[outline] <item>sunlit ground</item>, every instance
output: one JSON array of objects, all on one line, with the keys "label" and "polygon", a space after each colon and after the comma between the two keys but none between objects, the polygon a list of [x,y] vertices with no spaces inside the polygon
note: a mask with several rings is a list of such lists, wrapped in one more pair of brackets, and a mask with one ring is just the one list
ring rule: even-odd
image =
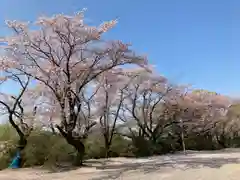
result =
[{"label": "sunlit ground", "polygon": [[172,180],[238,180],[240,177],[240,150],[224,150],[226,151],[204,152],[192,152],[185,155],[182,154],[159,156],[142,159],[111,158],[107,160],[102,159],[100,160],[90,160],[86,163],[87,167],[68,171],[51,173],[44,171],[39,168],[31,169],[11,170],[7,170],[0,172],[0,180],[80,180],[111,180],[115,179],[120,180]]}]

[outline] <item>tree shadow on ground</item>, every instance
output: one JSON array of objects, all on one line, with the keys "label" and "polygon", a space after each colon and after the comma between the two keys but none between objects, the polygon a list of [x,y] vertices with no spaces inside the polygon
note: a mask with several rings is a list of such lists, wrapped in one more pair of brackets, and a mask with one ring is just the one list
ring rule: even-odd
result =
[{"label": "tree shadow on ground", "polygon": [[158,158],[151,158],[148,162],[138,163],[134,163],[134,160],[130,163],[115,164],[111,164],[111,162],[107,163],[106,162],[106,161],[100,165],[96,166],[92,165],[87,165],[90,167],[95,167],[93,168],[104,170],[106,175],[97,177],[98,178],[93,178],[90,180],[111,180],[120,178],[123,173],[129,171],[138,171],[144,173],[159,172],[159,173],[168,171],[171,168],[185,170],[195,168],[207,167],[212,168],[219,168],[224,165],[227,164],[235,164],[240,163],[240,158],[220,158],[222,157],[212,158],[208,157],[204,158],[193,157],[190,155],[182,155],[180,156],[176,156],[168,157],[168,159]]},{"label": "tree shadow on ground", "polygon": [[44,167],[44,166],[41,168],[48,170],[49,172],[47,173],[54,173],[65,172],[80,169],[78,168],[83,168],[85,167],[90,168],[94,168],[99,169],[99,167],[103,167],[107,165],[118,161],[114,160],[108,159],[92,159],[85,162],[84,163],[81,167],[71,165],[73,164],[71,163],[65,163],[55,164],[55,165],[51,167],[48,166]]}]

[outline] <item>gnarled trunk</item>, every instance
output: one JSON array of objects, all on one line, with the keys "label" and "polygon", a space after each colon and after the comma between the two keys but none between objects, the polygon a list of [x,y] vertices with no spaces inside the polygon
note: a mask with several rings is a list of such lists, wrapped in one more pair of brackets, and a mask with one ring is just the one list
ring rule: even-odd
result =
[{"label": "gnarled trunk", "polygon": [[19,137],[19,139],[17,147],[17,151],[19,151],[20,155],[20,167],[23,167],[23,165],[25,162],[25,156],[23,151],[27,144],[27,136],[25,136],[25,135],[20,128],[13,120],[13,116],[12,112],[9,116],[9,119],[10,123],[17,132]]},{"label": "gnarled trunk", "polygon": [[68,139],[67,138],[67,142],[75,148],[77,152],[77,154],[75,158],[74,165],[77,166],[82,166],[83,164],[83,159],[85,152],[85,147],[83,143],[80,141],[82,140],[76,139],[73,137]]},{"label": "gnarled trunk", "polygon": [[105,144],[105,158],[109,158],[110,148],[110,146],[107,142],[107,144]]},{"label": "gnarled trunk", "polygon": [[77,153],[74,163],[75,166],[82,166],[83,164],[83,160],[84,154],[85,152],[83,148],[82,150],[78,151],[80,150],[77,150]]},{"label": "gnarled trunk", "polygon": [[27,144],[27,140],[24,136],[20,136],[20,140],[18,142],[18,149],[20,153],[20,167],[24,167],[23,166],[26,160],[25,157],[24,150]]},{"label": "gnarled trunk", "polygon": [[75,166],[82,166],[83,164],[83,158],[85,154],[85,148],[84,143],[80,140],[82,139],[73,136],[71,132],[66,133],[60,126],[56,126],[59,131],[63,137],[64,137],[68,144],[72,145],[75,149],[76,149],[77,153],[74,163]]}]

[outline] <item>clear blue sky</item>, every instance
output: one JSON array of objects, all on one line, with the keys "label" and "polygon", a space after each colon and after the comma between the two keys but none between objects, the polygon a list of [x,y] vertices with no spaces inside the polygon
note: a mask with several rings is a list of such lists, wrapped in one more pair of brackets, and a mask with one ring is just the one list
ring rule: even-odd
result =
[{"label": "clear blue sky", "polygon": [[[50,15],[60,13],[70,14],[79,10],[85,7],[88,8],[86,16],[91,23],[98,24],[105,20],[109,20],[119,16],[120,21],[116,28],[107,34],[107,38],[115,39],[119,39],[133,44],[133,48],[139,52],[148,54],[151,63],[157,65],[157,70],[161,73],[170,78],[174,83],[189,83],[199,88],[203,88],[230,95],[240,95],[240,0],[203,0],[199,1],[191,0],[147,0],[48,0],[1,0],[0,11],[0,35],[8,33],[4,25],[4,19],[33,20],[39,15]],[[5,87],[6,91],[10,87]]]}]

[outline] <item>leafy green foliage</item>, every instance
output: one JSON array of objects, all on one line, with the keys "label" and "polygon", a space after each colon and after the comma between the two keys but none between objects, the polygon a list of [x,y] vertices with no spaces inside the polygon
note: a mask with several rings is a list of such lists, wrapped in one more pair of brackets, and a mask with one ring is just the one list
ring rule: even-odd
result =
[{"label": "leafy green foliage", "polygon": [[[24,167],[41,166],[52,167],[61,164],[68,163],[72,163],[76,152],[75,152],[74,148],[67,143],[64,138],[59,135],[55,135],[50,132],[37,129],[35,129],[28,138],[28,143],[24,151],[24,158],[25,160]],[[127,139],[119,135],[114,136],[110,150],[109,157],[117,157],[121,156],[128,157],[141,157],[168,153],[177,151],[181,151],[181,142],[179,136],[176,134],[175,136],[163,135],[159,140],[154,143],[146,139],[142,136],[136,136],[131,139]],[[16,146],[18,137],[14,130],[9,125],[2,125],[0,128],[0,142],[1,146],[0,157],[0,169],[7,168],[9,165],[16,152]],[[193,150],[213,150],[222,148],[219,144],[214,135],[208,134],[199,135],[199,134],[192,133],[188,134],[185,139],[186,149]],[[88,138],[85,143],[86,152],[85,159],[92,159],[105,158],[104,140],[101,136],[92,134]],[[226,144],[228,148],[233,147],[240,147],[240,136],[237,136],[230,139],[226,138]]]},{"label": "leafy green foliage", "polygon": [[68,161],[71,162],[74,151],[74,149],[68,144],[65,141],[61,136],[56,135],[52,135],[50,132],[42,131],[36,132],[35,130],[28,139],[28,144],[24,151],[26,161],[24,164],[24,166],[42,165],[47,164],[52,165],[56,165],[57,163],[64,162]]}]

